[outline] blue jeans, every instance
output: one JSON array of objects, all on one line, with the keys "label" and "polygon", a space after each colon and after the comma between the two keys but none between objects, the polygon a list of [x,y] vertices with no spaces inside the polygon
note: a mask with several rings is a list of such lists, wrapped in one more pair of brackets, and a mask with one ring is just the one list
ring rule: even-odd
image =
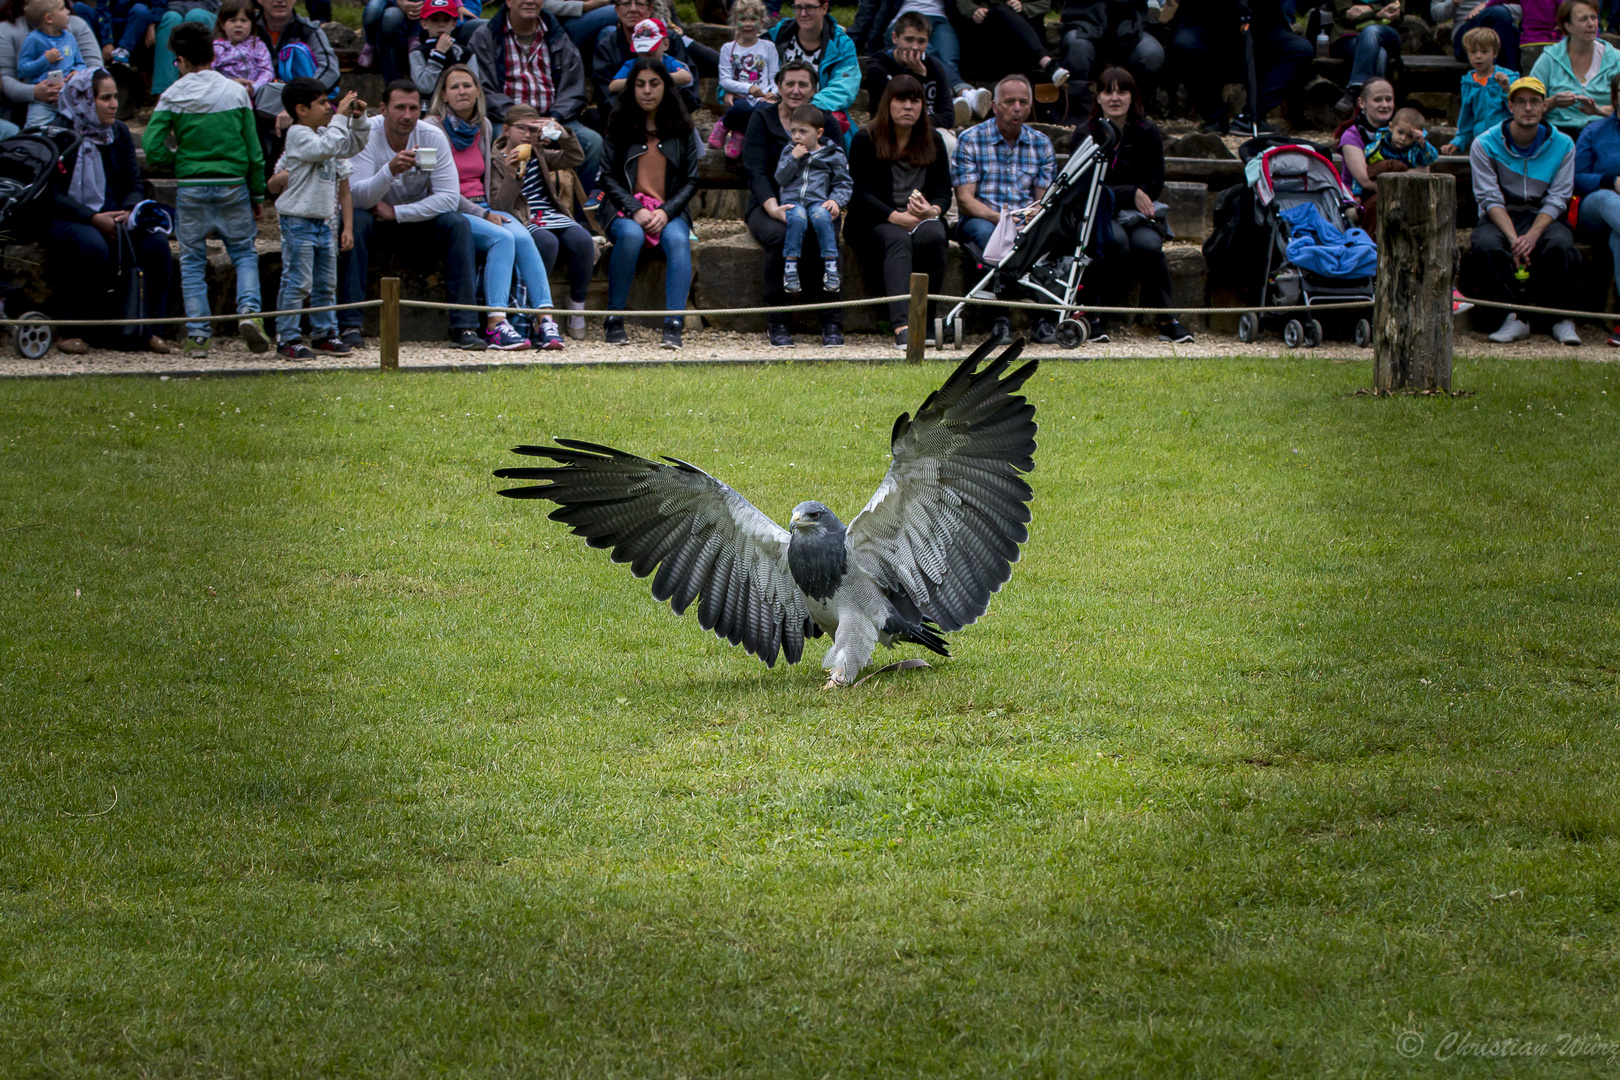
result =
[{"label": "blue jeans", "polygon": [[[947,18],[926,16],[932,24],[927,54],[937,59],[944,68],[952,90],[960,89],[965,84],[959,74],[961,59],[961,44],[955,29]],[[893,27],[891,22],[885,36],[892,41]]]},{"label": "blue jeans", "polygon": [[20,132],[18,126],[8,120],[0,119],[0,140],[8,139],[14,136]]},{"label": "blue jeans", "polygon": [[598,187],[598,177],[603,154],[603,136],[576,119],[566,122],[566,126],[575,134],[580,144],[585,160],[576,171],[585,190],[590,191]]},{"label": "blue jeans", "polygon": [[958,224],[959,242],[973,244],[981,253],[995,231],[995,223],[985,219],[977,218],[961,217]]},{"label": "blue jeans", "polygon": [[1578,213],[1578,222],[1583,231],[1588,229],[1597,234],[1607,229],[1609,244],[1614,261],[1614,273],[1620,282],[1620,194],[1611,189],[1600,189],[1581,197]]},{"label": "blue jeans", "polygon": [[152,95],[158,96],[179,77],[174,56],[169,47],[170,33],[183,21],[200,23],[208,27],[211,34],[216,22],[216,14],[205,8],[195,8],[183,16],[176,12],[165,12],[158,21],[155,37],[154,65],[151,86]]},{"label": "blue jeans", "polygon": [[[609,310],[625,310],[631,285],[644,244],[645,234],[641,227],[631,218],[617,217],[609,224],[608,235],[613,244],[609,265]],[[670,219],[660,235],[660,243],[654,250],[662,251],[667,263],[665,275],[665,309],[680,310],[685,308],[692,277],[692,267],[690,247],[690,225],[684,217]]]},{"label": "blue jeans", "polygon": [[414,26],[398,6],[388,6],[381,15],[377,29],[375,45],[378,60],[385,84],[401,78],[409,77],[409,36]]},{"label": "blue jeans", "polygon": [[566,19],[561,22],[565,32],[581,53],[588,72],[596,38],[602,29],[615,23],[617,19],[616,9],[612,4],[608,4],[574,18]]},{"label": "blue jeans", "polygon": [[1330,52],[1337,58],[1351,60],[1351,71],[1347,86],[1351,91],[1360,88],[1370,79],[1387,77],[1389,61],[1400,56],[1400,35],[1393,27],[1373,24],[1351,38],[1343,38],[1333,43]]},{"label": "blue jeans", "polygon": [[[186,315],[196,320],[211,314],[207,285],[207,237],[216,234],[222,239],[236,273],[236,311],[247,315],[261,309],[258,259],[255,246],[257,227],[252,211],[252,202],[246,183],[182,185],[176,193],[176,231],[180,252],[181,281]],[[186,323],[188,336],[206,339],[212,335],[211,323],[199,321]]]},{"label": "blue jeans", "polygon": [[[1225,121],[1227,111],[1221,93],[1224,82],[1241,82],[1246,78],[1243,41],[1236,25],[1226,28],[1184,25],[1176,29],[1170,46],[1174,57],[1169,69],[1182,76],[1196,110],[1208,121]],[[1270,112],[1286,95],[1302,66],[1309,64],[1315,52],[1311,42],[1281,26],[1257,30],[1253,32],[1261,116]]]},{"label": "blue jeans", "polygon": [[[1453,32],[1454,57],[1459,60],[1467,61],[1466,50],[1463,45],[1463,37],[1470,30],[1483,26],[1494,31],[1499,37],[1499,48],[1496,64],[1515,72],[1520,71],[1520,31],[1507,7],[1502,5],[1492,7],[1479,9],[1469,19],[1455,22]],[[1612,15],[1609,26],[1614,27]]]},{"label": "blue jeans", "polygon": [[40,101],[33,101],[28,104],[25,122],[25,129],[31,131],[39,130],[51,126],[72,126],[54,106]]},{"label": "blue jeans", "polygon": [[[336,303],[336,243],[330,221],[283,215],[279,220],[282,240],[282,272],[278,308],[283,310],[330,305]],[[334,311],[308,313],[313,339],[317,341],[336,337],[338,332],[337,315]],[[301,339],[301,315],[279,315],[276,320],[277,344],[287,344]]]},{"label": "blue jeans", "polygon": [[520,276],[532,306],[550,307],[551,297],[547,273],[534,239],[527,228],[511,214],[504,214],[505,224],[497,225],[478,216],[467,214],[475,252],[485,256],[484,281],[485,302],[495,310],[488,314],[504,314],[511,295],[514,267]]},{"label": "blue jeans", "polygon": [[829,211],[819,202],[807,208],[801,204],[795,204],[785,207],[786,221],[786,231],[783,248],[784,258],[792,261],[801,257],[806,228],[812,227],[818,240],[821,256],[825,261],[835,261],[838,256],[837,227]]},{"label": "blue jeans", "polygon": [[375,45],[377,32],[380,26],[384,12],[390,8],[390,0],[367,0],[362,11],[362,31],[365,42]]}]

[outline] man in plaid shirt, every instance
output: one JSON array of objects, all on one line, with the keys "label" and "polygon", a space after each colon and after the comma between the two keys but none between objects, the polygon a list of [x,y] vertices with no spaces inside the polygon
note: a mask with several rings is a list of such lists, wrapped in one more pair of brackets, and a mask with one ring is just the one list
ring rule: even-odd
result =
[{"label": "man in plaid shirt", "polygon": [[[992,118],[966,130],[960,137],[951,171],[959,210],[958,241],[981,255],[1004,211],[1017,211],[1038,201],[1055,178],[1054,146],[1046,136],[1026,125],[1032,107],[1032,89],[1023,75],[1009,75],[996,85]],[[1031,335],[1036,343],[1049,344],[1055,341],[1055,327],[1043,317],[1036,319]],[[1003,343],[1011,340],[1010,323],[1005,316],[996,318],[992,338]]]},{"label": "man in plaid shirt", "polygon": [[577,136],[586,159],[578,171],[586,190],[594,189],[602,153],[603,137],[580,121],[586,98],[585,70],[579,51],[555,17],[542,11],[542,0],[510,0],[501,12],[474,31],[469,44],[476,58],[491,121],[502,123],[507,108],[515,102],[528,105],[567,126]]}]

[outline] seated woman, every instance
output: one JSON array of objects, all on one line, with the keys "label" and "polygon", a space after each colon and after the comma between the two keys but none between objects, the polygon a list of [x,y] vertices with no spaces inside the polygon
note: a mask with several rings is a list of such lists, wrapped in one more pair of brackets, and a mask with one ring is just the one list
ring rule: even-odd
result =
[{"label": "seated woman", "polygon": [[[1616,278],[1620,283],[1620,75],[1609,83],[1611,114],[1584,127],[1576,144],[1574,163],[1574,192],[1579,197],[1578,226],[1587,235],[1602,236],[1605,232],[1611,250]],[[1609,346],[1620,347],[1620,326],[1616,326],[1608,340]]]},{"label": "seated woman", "polygon": [[[584,195],[574,169],[584,162],[583,151],[571,130],[524,104],[508,105],[503,136],[496,141],[495,190],[490,203],[494,209],[515,214],[518,220],[525,223],[536,244],[548,275],[553,272],[560,254],[567,253],[569,286],[568,308],[583,312],[597,253],[593,237],[571,214]],[[567,323],[567,335],[579,341],[585,338],[584,315],[569,315]]]},{"label": "seated woman", "polygon": [[1342,161],[1341,172],[1359,201],[1361,209],[1360,227],[1375,235],[1376,196],[1377,190],[1374,177],[1370,174],[1367,159],[1367,147],[1375,141],[1380,130],[1388,127],[1395,112],[1395,95],[1393,86],[1387,79],[1373,78],[1364,84],[1356,101],[1353,113],[1334,133],[1334,144],[1338,147]]},{"label": "seated woman", "polygon": [[[492,151],[492,126],[486,117],[486,101],[479,81],[465,65],[453,65],[444,72],[430,105],[428,122],[441,126],[450,141],[461,187],[461,210],[469,219],[475,250],[485,256],[484,285],[485,301],[492,309],[486,316],[485,335],[489,348],[517,352],[531,347],[531,342],[512,327],[504,310],[510,297],[514,265],[534,307],[551,307],[549,280],[537,247],[525,222],[491,209],[489,199],[495,185],[494,168],[501,155]],[[541,317],[536,332],[540,349],[562,349],[565,344],[552,317]]]},{"label": "seated woman", "polygon": [[[944,217],[952,201],[949,161],[942,136],[933,128],[925,103],[922,84],[909,73],[890,78],[869,124],[855,133],[850,148],[850,172],[855,187],[845,234],[866,262],[880,264],[885,295],[898,296],[909,293],[912,272],[927,273],[930,293],[941,292],[948,240]],[[906,348],[910,331],[908,301],[900,300],[889,303],[896,348]],[[927,336],[926,327],[915,330]]]},{"label": "seated woman", "polygon": [[[1089,131],[1100,146],[1104,141],[1103,120],[1112,123],[1120,132],[1120,139],[1109,160],[1104,182],[1114,196],[1114,219],[1108,222],[1101,267],[1104,305],[1121,305],[1130,280],[1140,283],[1140,307],[1166,310],[1170,302],[1170,275],[1163,249],[1165,229],[1156,219],[1154,204],[1163,190],[1165,173],[1163,133],[1148,119],[1134,77],[1123,67],[1109,67],[1099,75]],[[1168,311],[1158,317],[1159,340],[1183,344],[1193,340],[1193,334]],[[1093,339],[1107,341],[1099,319],[1093,319]]]},{"label": "seated woman", "polygon": [[[145,195],[133,139],[127,126],[117,119],[117,87],[107,70],[86,70],[74,73],[61,89],[57,106],[83,140],[78,154],[64,158],[56,181],[41,204],[47,253],[46,275],[58,317],[115,318],[125,313],[111,310],[107,298],[118,270],[118,229]],[[167,235],[140,230],[132,234],[138,264],[145,274],[146,317],[160,317],[167,312],[171,257]],[[149,328],[139,336],[153,353],[169,353],[170,345]],[[89,345],[80,337],[58,338],[56,347],[67,353],[87,353]],[[107,328],[91,328],[85,337],[110,336]]]},{"label": "seated woman", "polygon": [[1601,102],[1610,82],[1620,71],[1620,51],[1602,40],[1596,0],[1564,0],[1557,9],[1556,22],[1566,38],[1544,49],[1529,75],[1542,81],[1546,89],[1548,109],[1543,119],[1574,139],[1588,124],[1612,114],[1612,107]]},{"label": "seated woman", "polygon": [[[688,205],[697,190],[698,167],[706,151],[662,61],[643,55],[634,61],[628,74],[627,92],[620,94],[608,121],[600,180],[608,202],[617,213],[606,229],[613,246],[609,263],[609,311],[624,311],[643,247],[653,247],[665,254],[665,310],[684,310],[692,278]],[[661,347],[675,349],[682,347],[683,316],[665,316]],[[605,340],[611,344],[629,344],[622,315],[605,319]]]},{"label": "seated woman", "polygon": [[1353,112],[1355,100],[1369,79],[1388,77],[1390,61],[1399,61],[1401,50],[1400,34],[1397,28],[1402,18],[1402,0],[1334,0],[1333,40],[1329,48],[1330,55],[1337,59],[1350,60],[1351,70],[1345,91],[1336,107],[1342,117]]},{"label": "seated woman", "polygon": [[[766,307],[779,308],[790,303],[784,285],[784,247],[787,231],[786,212],[782,207],[775,173],[782,153],[791,140],[787,129],[794,109],[809,104],[817,89],[816,67],[803,60],[792,60],[783,65],[776,76],[778,99],[776,106],[756,109],[749,120],[741,158],[749,181],[750,197],[745,217],[751,235],[765,249],[763,295]],[[844,345],[841,310],[829,309],[820,312],[823,346],[835,347]],[[794,296],[804,303],[837,301],[840,294],[825,292],[820,275],[810,274],[803,280],[804,290]],[[767,336],[772,347],[789,347],[793,344],[783,312],[767,314]],[[841,139],[841,132],[831,110],[824,110],[824,133],[828,138]]]}]

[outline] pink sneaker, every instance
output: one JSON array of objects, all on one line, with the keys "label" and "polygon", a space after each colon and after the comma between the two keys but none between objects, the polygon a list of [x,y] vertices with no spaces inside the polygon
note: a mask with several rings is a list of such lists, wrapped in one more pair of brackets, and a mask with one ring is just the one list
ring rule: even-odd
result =
[{"label": "pink sneaker", "polygon": [[734,132],[728,132],[724,152],[727,157],[733,159],[739,158],[742,152],[745,140],[742,133]]},{"label": "pink sneaker", "polygon": [[1453,304],[1452,304],[1454,316],[1462,314],[1473,309],[1475,305],[1467,300],[1460,291],[1454,288],[1452,295]]},{"label": "pink sneaker", "polygon": [[722,148],[726,139],[727,132],[723,124],[716,122],[712,128],[708,137],[708,147],[718,150]]},{"label": "pink sneaker", "polygon": [[373,45],[368,42],[362,45],[357,58],[357,66],[363,70],[370,70],[373,66],[375,59],[375,51]]}]

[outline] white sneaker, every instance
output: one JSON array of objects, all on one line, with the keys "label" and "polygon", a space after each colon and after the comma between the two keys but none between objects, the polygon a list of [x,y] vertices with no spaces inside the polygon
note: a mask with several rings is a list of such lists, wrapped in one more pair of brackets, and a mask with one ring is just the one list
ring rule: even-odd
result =
[{"label": "white sneaker", "polygon": [[981,120],[989,115],[993,102],[993,96],[990,90],[981,87],[967,91],[965,96],[971,101],[975,117]]},{"label": "white sneaker", "polygon": [[974,103],[969,100],[969,95],[974,92],[970,89],[965,89],[957,94],[953,102],[956,129],[964,129],[972,124],[974,117]]},{"label": "white sneaker", "polygon": [[1551,336],[1562,344],[1568,346],[1580,346],[1582,342],[1575,328],[1573,321],[1568,318],[1555,323],[1551,329]]},{"label": "white sneaker", "polygon": [[1530,335],[1531,331],[1529,325],[1519,319],[1516,313],[1509,313],[1498,331],[1488,335],[1488,340],[1498,343],[1509,343],[1525,339]]},{"label": "white sneaker", "polygon": [[1070,73],[1066,68],[1059,66],[1050,70],[1050,80],[1053,86],[1060,88],[1066,84],[1070,78]]}]

